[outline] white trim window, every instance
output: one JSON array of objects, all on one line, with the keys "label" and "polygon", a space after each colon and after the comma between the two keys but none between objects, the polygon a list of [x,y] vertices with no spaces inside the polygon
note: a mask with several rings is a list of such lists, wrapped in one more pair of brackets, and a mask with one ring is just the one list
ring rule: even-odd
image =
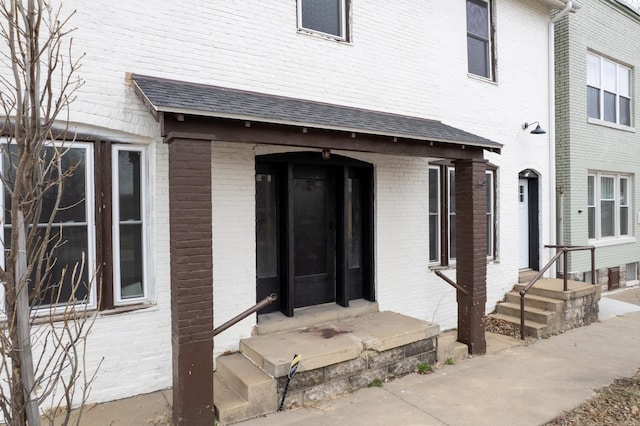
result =
[{"label": "white trim window", "polygon": [[491,4],[490,0],[466,0],[466,7],[467,45],[468,73],[489,79],[493,79],[493,60],[494,56],[493,52],[492,33]]},{"label": "white trim window", "polygon": [[631,179],[629,175],[603,172],[595,172],[587,174],[587,199],[588,221],[588,239],[596,240],[622,238],[631,236],[631,213],[630,209],[631,201]]},{"label": "white trim window", "polygon": [[[146,146],[103,142],[90,143],[76,142],[64,145],[61,163],[62,170],[71,171],[64,180],[62,197],[58,210],[54,215],[51,244],[57,243],[50,280],[54,283],[63,276],[63,269],[67,269],[60,295],[61,304],[71,300],[87,304],[89,308],[111,309],[117,306],[148,302],[150,298],[148,263],[147,177],[147,159]],[[50,306],[53,290],[37,291],[32,277],[30,298],[33,306]],[[47,219],[52,215],[56,194],[52,188],[44,196],[39,228],[45,228]],[[68,278],[75,265],[80,265],[84,258],[84,263],[79,281],[80,285],[71,298],[71,284]],[[7,169],[7,146],[5,140],[1,158],[3,176],[11,181]],[[9,242],[11,231],[10,219],[5,215],[2,244]],[[10,206],[10,196],[3,184],[0,199],[5,212]],[[43,150],[45,164],[53,146],[53,142]],[[102,285],[99,298],[96,285],[99,281]],[[104,265],[96,270],[95,264]]]},{"label": "white trim window", "polygon": [[347,40],[347,0],[297,0],[297,15],[298,29],[321,34],[340,40]]},{"label": "white trim window", "polygon": [[145,153],[143,148],[124,145],[112,145],[112,163],[113,237],[113,280],[115,299],[116,304],[132,303],[144,300],[148,296],[146,273],[146,262],[145,204],[144,200],[146,168]]},{"label": "white trim window", "polygon": [[627,67],[592,53],[587,53],[587,107],[588,117],[625,126],[631,126],[631,70]]},{"label": "white trim window", "polygon": [[[34,306],[49,306],[70,301],[87,304],[92,307],[96,306],[95,261],[95,225],[93,179],[93,148],[91,144],[77,142],[70,145],[56,145],[57,149],[64,152],[61,158],[60,169],[66,175],[57,211],[53,211],[58,195],[57,186],[49,187],[43,195],[42,210],[37,228],[44,231],[50,218],[53,216],[48,245],[53,254],[49,259],[50,271],[42,276],[41,282],[36,282],[37,272],[34,270],[30,283],[30,303]],[[2,246],[9,245],[12,225],[10,216],[5,214],[3,222],[3,235]],[[12,180],[7,166],[8,154],[5,140],[2,149],[2,174],[8,185]],[[2,185],[2,202],[5,213],[10,210],[11,193]],[[44,146],[42,151],[45,162],[54,156],[54,144]],[[56,167],[49,167],[49,172],[52,180],[58,179],[59,173]],[[60,293],[55,290],[59,282],[63,282]],[[13,143],[10,147],[13,156],[17,147]],[[42,262],[42,269],[46,268],[47,258]],[[5,259],[3,255],[2,259],[3,267]]]},{"label": "white trim window", "polygon": [[[456,210],[455,187],[455,167],[440,165],[430,165],[429,170],[428,196],[429,204],[428,209],[429,231],[429,264],[452,265],[456,258]],[[486,211],[487,225],[487,258],[492,260],[495,256],[495,234],[496,230],[495,217],[495,170],[486,170],[486,185],[487,207]],[[446,172],[446,179],[441,178]]]}]

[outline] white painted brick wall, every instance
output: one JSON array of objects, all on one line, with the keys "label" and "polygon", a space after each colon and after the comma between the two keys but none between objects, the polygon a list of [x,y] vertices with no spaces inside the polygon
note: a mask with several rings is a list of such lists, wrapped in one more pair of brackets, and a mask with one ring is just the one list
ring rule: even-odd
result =
[{"label": "white painted brick wall", "polygon": [[[125,139],[139,136],[157,140],[151,148],[153,239],[154,290],[157,308],[98,319],[91,337],[88,360],[93,367],[103,355],[105,359],[90,399],[97,402],[170,386],[171,374],[167,149],[159,140],[159,127],[124,78],[128,72],[238,88],[437,119],[504,144],[503,155],[485,155],[498,168],[498,261],[488,266],[488,311],[517,280],[518,225],[517,172],[530,167],[541,174],[541,244],[548,244],[548,137],[531,135],[521,130],[521,123],[539,120],[544,128],[548,125],[546,44],[548,12],[538,1],[496,0],[497,82],[488,82],[467,76],[465,2],[400,0],[382,7],[375,0],[354,0],[352,11],[352,43],[340,43],[296,32],[296,0],[269,2],[250,0],[173,2],[166,0],[109,3],[65,0],[63,10],[78,10],[71,23],[79,29],[74,34],[75,53],[87,52],[80,72],[86,83],[72,106],[71,121],[101,131],[109,131]],[[428,270],[427,159],[342,153],[375,164],[376,205],[376,293],[382,309],[392,309],[441,324],[444,329],[456,326],[455,291]],[[281,148],[243,146],[215,142],[212,155],[215,319],[216,326],[255,303],[254,156]],[[216,337],[215,353],[237,349],[237,339],[249,336],[256,317],[252,317]],[[455,279],[455,269],[446,272]]]}]

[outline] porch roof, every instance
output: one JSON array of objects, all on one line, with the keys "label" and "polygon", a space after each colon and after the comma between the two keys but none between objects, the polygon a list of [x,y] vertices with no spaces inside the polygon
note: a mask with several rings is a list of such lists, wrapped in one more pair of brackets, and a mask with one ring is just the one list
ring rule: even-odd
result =
[{"label": "porch roof", "polygon": [[448,125],[436,120],[388,113],[268,94],[141,75],[132,74],[131,78],[137,93],[149,107],[157,119],[159,113],[170,113],[286,125],[401,138],[419,141],[439,142],[480,147],[495,152],[500,152],[502,144]]}]

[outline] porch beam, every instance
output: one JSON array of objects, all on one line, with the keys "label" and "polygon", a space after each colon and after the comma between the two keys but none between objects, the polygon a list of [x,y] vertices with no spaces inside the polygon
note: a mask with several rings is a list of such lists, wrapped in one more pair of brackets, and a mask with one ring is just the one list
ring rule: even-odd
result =
[{"label": "porch beam", "polygon": [[481,157],[485,148],[448,142],[430,141],[377,135],[359,134],[353,139],[352,133],[339,131],[307,128],[306,132],[295,126],[291,126],[253,122],[250,127],[246,127],[244,122],[231,120],[202,117],[185,117],[185,121],[178,121],[171,115],[165,115],[162,121],[165,141],[169,142],[175,139],[206,139],[213,141],[291,146],[320,149],[328,149],[420,157],[444,158],[455,160]]},{"label": "porch beam", "polygon": [[467,344],[470,354],[475,355],[485,354],[486,350],[485,334],[482,320],[485,313],[486,295],[487,230],[486,221],[486,171],[487,161],[483,159],[472,159],[455,161],[456,235],[456,261],[457,281],[468,293],[457,292],[458,310],[458,341]]},{"label": "porch beam", "polygon": [[211,140],[176,140],[169,143],[169,189],[172,345],[173,397],[173,424],[178,425],[213,425],[215,421],[213,401],[213,280],[212,253]]}]

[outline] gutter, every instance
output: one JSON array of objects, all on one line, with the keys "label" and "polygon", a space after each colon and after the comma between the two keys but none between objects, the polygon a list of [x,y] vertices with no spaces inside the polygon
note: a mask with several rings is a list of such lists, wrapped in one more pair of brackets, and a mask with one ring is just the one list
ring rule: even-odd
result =
[{"label": "gutter", "polygon": [[[562,228],[563,226],[563,212],[556,210],[557,202],[557,198],[563,197],[556,191],[556,157],[555,104],[555,24],[570,12],[575,12],[579,5],[575,9],[573,1],[567,1],[562,10],[550,19],[548,26],[548,51],[549,117],[549,142],[550,146],[549,153],[549,206],[550,222],[549,238],[551,246],[563,244]],[[550,268],[552,277],[557,275],[555,265]],[[549,258],[553,257],[553,248],[550,248]],[[558,202],[562,206],[562,198]]]}]

